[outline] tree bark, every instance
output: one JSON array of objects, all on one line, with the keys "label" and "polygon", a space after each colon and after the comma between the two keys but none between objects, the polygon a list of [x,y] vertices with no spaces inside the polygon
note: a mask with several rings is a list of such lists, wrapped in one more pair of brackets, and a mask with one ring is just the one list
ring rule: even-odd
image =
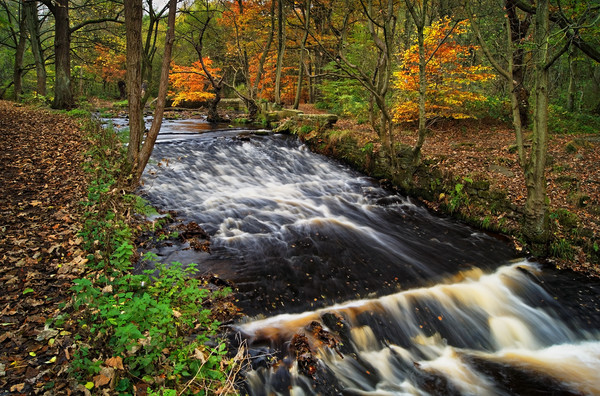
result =
[{"label": "tree bark", "polygon": [[525,171],[525,175],[528,195],[526,200],[523,232],[526,239],[534,249],[536,254],[546,254],[546,246],[549,236],[548,197],[547,196],[545,171],[547,147],[548,111],[548,69],[547,65],[549,48],[549,0],[537,0],[536,7],[534,36],[535,46],[534,56],[535,68],[534,76],[535,82],[535,100],[532,149],[529,165]]},{"label": "tree bark", "polygon": [[278,49],[276,67],[276,74],[275,85],[274,100],[276,104],[281,104],[281,80],[282,74],[283,60],[286,48],[286,42],[285,15],[284,11],[283,0],[278,0]]},{"label": "tree bark", "polygon": [[19,38],[17,42],[15,57],[14,67],[13,71],[14,91],[14,97],[15,101],[18,101],[22,92],[23,61],[24,54],[27,37],[27,33],[25,21],[25,14],[23,10],[19,10],[18,20],[19,34]]},{"label": "tree bark", "polygon": [[575,71],[576,73],[575,66],[575,52],[576,50],[572,45],[569,50],[568,62],[569,66],[569,78],[567,102],[567,110],[571,112],[575,112],[575,98],[577,91],[576,86]]},{"label": "tree bark", "polygon": [[37,84],[37,93],[42,96],[46,96],[46,86],[47,76],[44,58],[40,40],[39,21],[37,11],[37,1],[33,0],[26,0],[24,4],[27,23],[27,27],[29,32],[32,51],[34,58],[36,70]]},{"label": "tree bark", "polygon": [[127,42],[126,53],[128,102],[129,118],[129,133],[128,160],[132,169],[132,175],[138,175],[137,163],[139,152],[144,130],[143,116],[141,104],[142,96],[142,77],[141,72],[142,50],[142,0],[125,0],[125,7],[126,40]]},{"label": "tree bark", "polygon": [[505,6],[510,26],[512,52],[508,55],[512,57],[513,72],[512,76],[514,88],[513,89],[518,99],[521,124],[526,127],[529,125],[529,98],[530,94],[525,85],[525,76],[526,72],[525,57],[525,51],[522,45],[523,40],[528,36],[532,20],[532,15],[528,13],[522,18],[518,18],[516,0],[505,0]]},{"label": "tree bark", "polygon": [[54,16],[55,20],[55,78],[54,99],[52,107],[58,109],[69,109],[74,107],[75,103],[72,91],[71,81],[70,56],[70,49],[71,37],[69,15],[69,0],[55,0],[54,4],[50,1],[44,1]]},{"label": "tree bark", "polygon": [[166,100],[169,78],[170,63],[174,38],[175,14],[176,14],[177,0],[169,0],[168,26],[165,41],[165,48],[163,58],[157,103],[156,106],[152,125],[148,134],[145,140],[139,156],[135,177],[136,185],[141,179],[141,177],[151,155],[159,132],[161,127],[164,111],[166,104]]},{"label": "tree bark", "polygon": [[300,101],[302,90],[303,81],[304,61],[304,54],[308,37],[309,32],[310,20],[310,16],[311,0],[306,0],[305,8],[304,13],[304,31],[301,43],[299,58],[298,75],[298,79],[295,98],[293,106],[294,109],[298,109]]}]

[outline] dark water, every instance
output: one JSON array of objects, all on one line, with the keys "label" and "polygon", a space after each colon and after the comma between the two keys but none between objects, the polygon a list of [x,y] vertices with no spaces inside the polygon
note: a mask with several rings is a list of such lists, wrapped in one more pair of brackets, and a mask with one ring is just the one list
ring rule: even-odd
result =
[{"label": "dark water", "polygon": [[[195,255],[190,251],[164,252],[165,259],[198,262],[202,270],[233,281],[239,290],[239,304],[251,318],[237,326],[251,349],[255,369],[247,374],[246,391],[252,394],[361,394],[384,395],[415,394],[600,394],[600,314],[596,303],[600,288],[539,267],[516,256],[505,242],[448,219],[438,218],[405,197],[389,194],[374,181],[329,159],[311,153],[294,139],[281,136],[238,136],[239,131],[207,131],[198,121],[172,122],[157,147],[144,180],[144,194],[159,207],[177,211],[187,219],[196,221],[212,235],[211,255]],[[294,333],[304,335],[311,348],[316,370],[308,374],[295,360],[289,346]],[[316,321],[338,341],[336,348],[329,347],[310,330]]]}]

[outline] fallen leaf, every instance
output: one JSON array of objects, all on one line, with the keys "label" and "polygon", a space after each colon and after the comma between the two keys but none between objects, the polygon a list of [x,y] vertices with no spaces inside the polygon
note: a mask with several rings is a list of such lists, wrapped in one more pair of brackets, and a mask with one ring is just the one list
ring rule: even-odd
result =
[{"label": "fallen leaf", "polygon": [[124,370],[123,362],[121,357],[117,356],[118,357],[113,357],[106,360],[105,363],[107,366],[122,370]]},{"label": "fallen leaf", "polygon": [[112,379],[102,374],[99,374],[93,377],[93,383],[95,387],[101,387],[106,385],[110,383],[111,380]]},{"label": "fallen leaf", "polygon": [[21,392],[23,389],[25,385],[25,383],[19,383],[21,384],[13,385],[10,389],[10,391],[13,392]]}]

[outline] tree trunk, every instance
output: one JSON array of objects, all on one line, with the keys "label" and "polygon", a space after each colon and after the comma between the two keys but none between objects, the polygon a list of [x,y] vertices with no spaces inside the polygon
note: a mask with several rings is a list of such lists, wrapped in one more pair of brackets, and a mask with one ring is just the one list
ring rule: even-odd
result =
[{"label": "tree trunk", "polygon": [[413,150],[413,163],[415,166],[419,164],[421,156],[421,149],[424,143],[427,131],[426,122],[426,91],[427,87],[426,66],[426,58],[424,40],[424,24],[419,23],[417,27],[419,54],[419,109],[418,132],[418,137],[417,142]]},{"label": "tree trunk", "polygon": [[531,14],[526,14],[523,18],[519,18],[517,11],[517,0],[505,0],[505,7],[510,26],[511,38],[513,52],[508,56],[512,56],[514,89],[518,99],[521,124],[526,128],[529,124],[529,98],[530,94],[524,85],[525,81],[526,68],[525,61],[525,51],[523,47],[522,42],[528,35],[532,20]]},{"label": "tree trunk", "polygon": [[23,59],[27,37],[27,33],[25,21],[25,13],[21,10],[18,17],[19,21],[19,38],[17,44],[15,56],[14,68],[13,72],[14,90],[14,97],[15,101],[18,101],[22,92],[23,61]]},{"label": "tree trunk", "polygon": [[75,104],[72,92],[71,82],[70,55],[70,47],[71,37],[69,17],[69,0],[56,0],[50,10],[53,14],[55,19],[55,77],[54,100],[52,107],[58,109],[71,109]]},{"label": "tree trunk", "polygon": [[27,25],[30,36],[31,47],[35,62],[37,82],[37,93],[42,96],[46,96],[46,84],[47,76],[44,58],[40,40],[39,23],[37,11],[37,2],[34,0],[29,0],[24,2]]},{"label": "tree trunk", "polygon": [[283,60],[286,48],[286,40],[285,17],[284,9],[283,4],[283,0],[278,0],[278,48],[276,68],[275,90],[274,95],[274,100],[277,105],[282,103],[280,94],[281,88],[281,83]]},{"label": "tree trunk", "polygon": [[300,101],[302,90],[303,81],[304,61],[304,55],[306,44],[308,38],[310,21],[310,14],[311,0],[306,0],[304,15],[305,20],[304,27],[304,31],[301,43],[299,58],[298,75],[298,79],[295,98],[293,106],[294,109],[298,109]]},{"label": "tree trunk", "polygon": [[142,79],[141,72],[142,50],[142,39],[141,35],[142,23],[142,0],[125,0],[125,13],[126,35],[127,46],[126,50],[127,80],[129,120],[129,134],[128,157],[129,162],[132,169],[132,174],[137,175],[138,169],[136,169],[140,146],[144,130],[143,117],[141,105],[142,95]]},{"label": "tree trunk", "polygon": [[567,107],[568,112],[575,112],[575,98],[577,91],[576,87],[575,70],[575,52],[576,50],[574,46],[571,46],[569,50],[568,62],[569,64],[569,82],[568,86]]},{"label": "tree trunk", "polygon": [[[174,39],[174,29],[177,4],[177,0],[169,0],[168,26],[165,41],[165,45],[158,96],[152,125],[143,145],[142,149],[139,155],[135,176],[136,185],[141,179],[141,177],[151,155],[159,132],[161,127],[164,111],[166,104],[166,98],[168,86],[171,55]],[[140,34],[141,32],[141,24],[140,26]]]},{"label": "tree trunk", "polygon": [[259,61],[257,73],[255,77],[254,81],[252,85],[248,82],[247,86],[252,88],[248,90],[251,99],[256,99],[258,94],[258,89],[260,81],[264,72],[264,65],[271,47],[274,36],[275,24],[275,2],[278,0],[272,0],[270,10],[270,28],[268,37]]},{"label": "tree trunk", "polygon": [[207,121],[212,122],[218,122],[222,121],[222,120],[218,112],[218,105],[221,100],[221,90],[222,90],[221,86],[216,86],[218,87],[213,87],[213,89],[215,96],[210,100],[207,115]]},{"label": "tree trunk", "polygon": [[547,148],[548,107],[548,70],[547,66],[549,46],[549,7],[548,0],[537,0],[535,19],[535,30],[534,34],[535,46],[534,56],[535,68],[534,76],[535,82],[535,101],[532,148],[530,161],[525,171],[525,175],[528,193],[525,208],[523,231],[525,238],[530,243],[536,254],[546,254],[546,246],[549,236],[548,199],[546,189],[545,169]]},{"label": "tree trunk", "polygon": [[427,14],[428,0],[423,0],[419,11],[416,5],[409,0],[405,0],[408,9],[415,23],[417,30],[417,37],[419,53],[419,107],[418,136],[417,141],[412,151],[412,163],[413,167],[419,165],[421,157],[421,150],[425,140],[427,131],[426,120],[427,115],[426,110],[427,78],[426,71],[427,62],[425,50],[425,43],[424,30],[427,20]]}]

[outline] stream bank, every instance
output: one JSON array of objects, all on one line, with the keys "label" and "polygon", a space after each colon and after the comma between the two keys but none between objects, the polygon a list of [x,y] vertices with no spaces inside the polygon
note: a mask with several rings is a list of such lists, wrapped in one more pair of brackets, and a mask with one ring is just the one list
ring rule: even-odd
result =
[{"label": "stream bank", "polygon": [[[526,193],[522,173],[515,158],[513,133],[506,125],[496,121],[465,120],[441,122],[428,138],[423,151],[423,161],[410,178],[410,183],[401,187],[395,183],[387,162],[379,150],[376,137],[369,127],[346,120],[333,126],[307,119],[292,118],[281,121],[276,131],[295,134],[313,151],[339,159],[355,169],[378,179],[387,188],[419,199],[436,212],[457,218],[477,228],[511,236],[518,251],[527,249],[520,238],[520,230]],[[600,144],[588,136],[552,135],[550,142],[547,175],[550,200],[551,236],[548,251],[557,268],[567,268],[596,276],[600,275],[600,250],[598,246],[600,223],[600,203],[597,198],[598,182],[594,173],[594,159],[600,154]],[[399,143],[399,156],[411,149],[410,145],[416,134],[409,131],[400,131],[396,139]]]}]

